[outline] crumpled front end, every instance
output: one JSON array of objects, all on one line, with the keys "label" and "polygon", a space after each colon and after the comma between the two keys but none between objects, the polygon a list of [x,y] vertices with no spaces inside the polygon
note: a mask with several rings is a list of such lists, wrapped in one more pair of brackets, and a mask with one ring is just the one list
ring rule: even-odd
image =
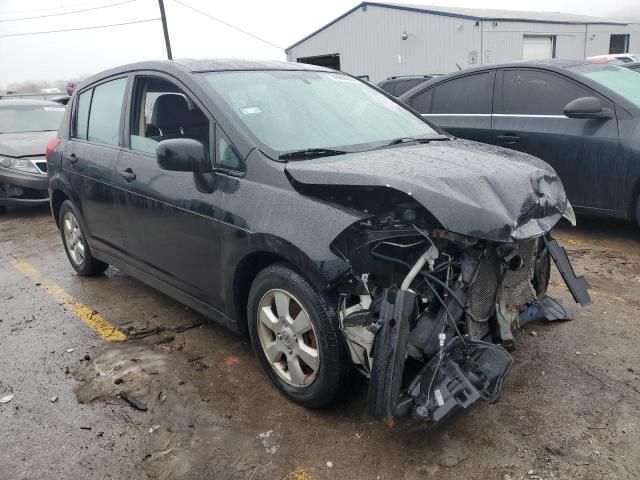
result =
[{"label": "crumpled front end", "polygon": [[497,242],[451,232],[441,228],[410,205],[405,204],[351,226],[335,239],[331,249],[352,266],[351,270],[334,288],[340,294],[339,318],[354,364],[370,379],[368,407],[372,416],[391,424],[396,417],[409,414],[421,421],[440,422],[480,401],[496,402],[513,361],[509,352],[514,346],[513,330],[534,319],[558,320],[571,319],[571,313],[546,294],[552,260],[554,260],[577,301],[584,304],[589,303],[586,280],[575,276],[564,250],[547,234],[528,236],[509,242]]}]

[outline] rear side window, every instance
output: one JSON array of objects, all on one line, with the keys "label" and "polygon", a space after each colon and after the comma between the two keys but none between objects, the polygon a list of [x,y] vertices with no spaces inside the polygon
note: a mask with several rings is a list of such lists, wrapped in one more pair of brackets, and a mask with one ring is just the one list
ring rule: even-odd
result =
[{"label": "rear side window", "polygon": [[87,131],[91,97],[93,93],[93,88],[80,94],[78,98],[78,103],[76,115],[76,119],[75,138],[86,140],[87,138]]},{"label": "rear side window", "polygon": [[394,94],[394,90],[395,82],[386,82],[379,84],[379,87],[386,92],[392,95]]},{"label": "rear side window", "polygon": [[567,79],[553,74],[536,70],[514,70],[504,70],[502,97],[503,114],[535,115],[563,115],[563,109],[571,101],[581,97],[593,96],[592,93]]},{"label": "rear side window", "polygon": [[91,103],[88,126],[88,132],[87,136],[89,141],[110,145],[118,145],[119,139],[120,121],[123,101],[127,80],[125,77],[120,79],[111,81],[95,87]]},{"label": "rear side window", "polygon": [[452,80],[438,85],[434,87],[433,92],[432,111],[423,113],[444,114],[490,114],[492,110],[493,82],[494,75],[492,71],[478,74],[470,75]]}]

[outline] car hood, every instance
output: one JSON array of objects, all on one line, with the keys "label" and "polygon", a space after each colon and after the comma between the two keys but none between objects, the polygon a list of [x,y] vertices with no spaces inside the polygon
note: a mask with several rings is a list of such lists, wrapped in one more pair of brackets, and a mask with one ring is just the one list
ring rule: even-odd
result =
[{"label": "car hood", "polygon": [[451,140],[404,146],[287,163],[286,170],[295,182],[310,185],[369,186],[395,189],[413,197],[427,209],[445,229],[456,233],[493,241],[506,242],[539,236],[550,230],[563,215],[567,202],[566,194],[558,176],[549,165],[530,155],[498,147],[465,140]]},{"label": "car hood", "polygon": [[15,157],[33,156],[44,155],[47,143],[49,140],[57,135],[57,131],[45,131],[43,132],[34,132],[8,133],[0,134],[0,155],[5,155]]}]

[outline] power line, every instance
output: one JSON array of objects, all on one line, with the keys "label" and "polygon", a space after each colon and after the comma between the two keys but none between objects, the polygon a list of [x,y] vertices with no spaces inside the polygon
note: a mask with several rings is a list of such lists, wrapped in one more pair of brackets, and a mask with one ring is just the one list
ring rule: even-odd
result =
[{"label": "power line", "polygon": [[146,19],[134,21],[113,24],[74,28],[55,30],[44,31],[30,32],[10,34],[6,34],[0,35],[0,38],[7,37],[27,36],[34,35],[56,33],[75,31],[98,29],[104,28],[113,27],[136,24],[157,21],[161,18],[152,18],[150,19]]},{"label": "power line", "polygon": [[13,15],[37,12],[56,10],[67,7],[71,7],[93,5],[104,3],[104,0],[100,1],[92,2],[88,3],[84,2],[76,3],[69,5],[60,4],[60,5],[54,7],[50,7],[33,9],[14,11],[6,11],[0,12],[1,16],[9,15]]},{"label": "power line", "polygon": [[203,11],[189,5],[179,0],[172,0],[175,2],[185,7],[203,15],[228,27],[240,32],[253,38],[264,43],[284,51],[284,48],[260,37],[242,29],[226,22],[207,13]]},{"label": "power line", "polygon": [[57,13],[26,17],[10,19],[0,19],[0,22],[10,22],[26,20],[45,18],[79,13],[91,11],[106,8],[112,7],[134,2],[135,0],[126,0],[120,2],[94,7],[77,10],[73,11],[69,11]]}]

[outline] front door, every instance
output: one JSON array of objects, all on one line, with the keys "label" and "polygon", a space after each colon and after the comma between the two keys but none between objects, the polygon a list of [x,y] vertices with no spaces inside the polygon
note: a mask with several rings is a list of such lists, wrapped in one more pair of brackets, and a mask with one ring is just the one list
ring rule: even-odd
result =
[{"label": "front door", "polygon": [[129,264],[217,309],[222,310],[222,297],[219,286],[220,266],[218,223],[212,219],[216,216],[212,194],[197,188],[193,173],[162,170],[157,163],[155,151],[160,141],[172,138],[191,138],[201,141],[211,152],[212,122],[179,87],[163,78],[152,76],[137,76],[134,82],[131,107],[128,112],[125,130],[125,147],[118,160],[115,179],[120,191],[120,218]]},{"label": "front door", "polygon": [[113,176],[120,151],[120,140],[122,109],[128,78],[123,77],[107,81],[80,93],[74,104],[73,131],[63,159],[63,168],[68,172],[75,197],[73,201],[80,211],[91,247],[113,255],[120,254],[124,245],[119,225],[118,208],[113,188]]},{"label": "front door", "polygon": [[619,171],[618,144],[618,131],[616,119],[576,119],[566,117],[561,111],[573,99],[590,96],[600,98],[606,107],[614,111],[614,104],[596,93],[566,77],[551,72],[533,69],[505,69],[497,83],[495,107],[494,111],[492,143],[524,152],[540,158],[551,165],[560,176],[570,201],[575,206],[601,210],[619,210],[623,199],[617,187],[615,172]]}]

